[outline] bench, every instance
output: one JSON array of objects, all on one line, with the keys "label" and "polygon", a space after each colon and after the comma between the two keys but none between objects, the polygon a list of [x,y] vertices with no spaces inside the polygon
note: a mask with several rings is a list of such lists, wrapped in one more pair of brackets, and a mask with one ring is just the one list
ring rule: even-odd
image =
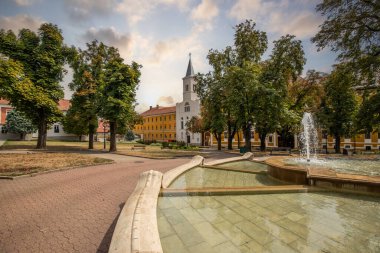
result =
[{"label": "bench", "polygon": [[270,152],[270,155],[291,155],[291,148],[287,147],[278,147],[276,148],[272,148]]},{"label": "bench", "polygon": [[135,144],[137,145],[132,145],[134,146],[130,149],[133,150],[137,149],[141,149],[145,150],[145,145],[141,145]]}]

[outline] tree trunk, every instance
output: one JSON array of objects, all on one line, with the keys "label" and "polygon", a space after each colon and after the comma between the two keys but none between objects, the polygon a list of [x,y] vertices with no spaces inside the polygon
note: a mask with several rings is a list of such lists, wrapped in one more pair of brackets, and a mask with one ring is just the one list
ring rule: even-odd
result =
[{"label": "tree trunk", "polygon": [[241,143],[240,139],[240,135],[239,130],[237,135],[238,141],[238,148],[240,148],[240,143],[241,145],[240,141]]},{"label": "tree trunk", "polygon": [[221,133],[214,133],[214,135],[217,141],[217,144],[218,150],[221,150]]},{"label": "tree trunk", "polygon": [[23,140],[21,141],[25,140],[26,133],[20,133],[20,140]]},{"label": "tree trunk", "polygon": [[232,150],[232,139],[234,138],[231,138],[232,127],[230,122],[227,123],[227,127],[228,143],[228,150]]},{"label": "tree trunk", "polygon": [[206,133],[202,132],[200,133],[201,135],[201,145],[202,147],[205,146],[204,134]]},{"label": "tree trunk", "polygon": [[80,135],[78,137],[80,143],[82,140],[82,135]]},{"label": "tree trunk", "polygon": [[265,151],[266,149],[266,145],[265,141],[266,137],[267,134],[265,133],[261,133],[259,134],[260,138],[260,149],[261,151]]},{"label": "tree trunk", "polygon": [[36,149],[46,149],[47,130],[47,124],[45,119],[44,118],[39,122],[38,127],[38,137]]},{"label": "tree trunk", "polygon": [[112,152],[113,152],[117,151],[116,144],[116,132],[117,126],[116,122],[111,122],[111,121],[109,122],[110,128],[110,147],[109,151]]},{"label": "tree trunk", "polygon": [[251,152],[251,139],[250,132],[251,132],[249,127],[246,127],[244,130],[245,143],[245,147],[247,152]]},{"label": "tree trunk", "polygon": [[335,153],[341,154],[339,153],[341,153],[340,150],[340,136],[339,134],[335,134]]}]

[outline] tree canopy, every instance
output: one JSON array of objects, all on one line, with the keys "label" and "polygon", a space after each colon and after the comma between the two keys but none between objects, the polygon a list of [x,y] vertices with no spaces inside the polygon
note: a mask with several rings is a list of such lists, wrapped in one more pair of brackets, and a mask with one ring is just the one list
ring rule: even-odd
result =
[{"label": "tree canopy", "polygon": [[65,72],[64,66],[69,49],[63,43],[62,31],[55,25],[46,23],[40,26],[37,34],[27,29],[21,29],[17,37],[12,30],[6,31],[0,29],[0,53],[5,56],[0,61],[0,71],[2,90],[2,96],[10,101],[10,104],[29,118],[33,124],[38,126],[38,135],[37,148],[46,148],[46,137],[48,126],[62,118],[62,114],[58,107],[59,100],[63,98],[63,90],[59,83],[62,79]]},{"label": "tree canopy", "polygon": [[37,129],[35,125],[24,115],[16,110],[11,110],[7,115],[6,120],[6,124],[5,124],[7,132],[18,134],[20,135],[20,139],[22,140],[24,139],[26,134],[30,134],[35,132]]}]

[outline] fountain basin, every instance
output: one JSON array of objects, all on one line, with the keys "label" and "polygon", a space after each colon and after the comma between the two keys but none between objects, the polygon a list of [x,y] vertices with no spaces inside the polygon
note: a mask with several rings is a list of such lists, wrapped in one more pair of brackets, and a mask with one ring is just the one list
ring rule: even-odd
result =
[{"label": "fountain basin", "polygon": [[319,165],[311,163],[306,165],[298,164],[290,164],[286,162],[290,157],[274,157],[272,158],[268,158],[265,162],[269,165],[268,174],[277,179],[298,184],[304,184],[323,187],[332,188],[339,190],[343,190],[369,193],[380,194],[380,176],[358,175],[360,174],[342,173],[327,167],[322,167]]}]

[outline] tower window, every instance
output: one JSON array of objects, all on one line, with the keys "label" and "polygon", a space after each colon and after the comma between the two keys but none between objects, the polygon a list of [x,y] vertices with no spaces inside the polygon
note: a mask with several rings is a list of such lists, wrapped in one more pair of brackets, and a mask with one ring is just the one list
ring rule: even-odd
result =
[{"label": "tower window", "polygon": [[190,112],[190,107],[189,103],[186,102],[185,104],[184,111],[186,112]]},{"label": "tower window", "polygon": [[186,91],[189,91],[189,85],[186,85],[185,88]]}]

